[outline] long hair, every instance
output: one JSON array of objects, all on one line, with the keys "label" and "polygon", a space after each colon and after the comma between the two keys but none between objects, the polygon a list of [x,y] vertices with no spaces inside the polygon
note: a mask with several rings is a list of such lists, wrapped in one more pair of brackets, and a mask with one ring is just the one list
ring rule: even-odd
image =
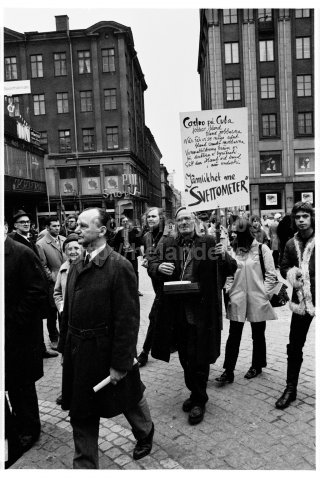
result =
[{"label": "long hair", "polygon": [[293,207],[291,213],[291,225],[294,231],[298,230],[297,229],[295,221],[295,216],[298,211],[303,211],[309,214],[310,214],[311,220],[311,226],[314,231],[315,227],[315,214],[314,209],[310,203],[308,202],[297,202]]},{"label": "long hair", "polygon": [[162,232],[163,232],[165,227],[166,217],[162,208],[158,207],[149,207],[143,215],[144,221],[143,223],[145,224],[143,230],[145,231],[143,232],[150,230],[147,223],[147,217],[149,213],[153,210],[157,210],[160,219],[159,224],[159,231]]},{"label": "long hair", "polygon": [[251,223],[247,219],[242,217],[237,219],[233,226],[233,230],[237,233],[237,237],[233,243],[233,247],[234,251],[240,250],[245,251],[249,251],[251,247],[252,243],[255,238],[255,236],[253,232]]}]

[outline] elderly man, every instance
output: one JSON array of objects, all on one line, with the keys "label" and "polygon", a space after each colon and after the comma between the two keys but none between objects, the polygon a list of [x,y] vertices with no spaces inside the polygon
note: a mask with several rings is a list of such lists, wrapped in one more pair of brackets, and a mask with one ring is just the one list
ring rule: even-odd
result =
[{"label": "elderly man", "polygon": [[[232,275],[237,267],[236,261],[227,253],[221,243],[216,244],[215,239],[210,236],[199,236],[198,227],[196,216],[185,207],[177,211],[176,219],[178,233],[176,237],[167,237],[158,245],[158,249],[149,261],[148,270],[151,277],[162,282],[157,309],[151,353],[153,357],[165,361],[169,361],[172,349],[177,346],[180,361],[184,371],[185,383],[191,394],[182,407],[185,412],[189,412],[189,424],[194,425],[202,421],[208,396],[206,391],[210,365],[216,361],[220,354],[220,348],[222,321],[221,298],[221,290],[228,275]],[[191,282],[190,288],[186,285],[186,292],[180,291],[170,294],[170,289],[183,288],[183,284],[179,284],[180,280]],[[167,281],[177,281],[179,285],[165,285]]]},{"label": "elderly man", "polygon": [[47,316],[47,327],[52,349],[56,350],[58,341],[57,318],[57,311],[53,296],[54,288],[58,273],[61,266],[66,260],[66,257],[63,251],[63,242],[65,241],[65,237],[59,235],[60,229],[60,222],[57,216],[52,216],[46,218],[46,226],[47,232],[44,237],[37,241],[36,246],[38,247],[39,255],[49,282],[49,292]]},{"label": "elderly man", "polygon": [[[112,417],[123,413],[130,424],[137,443],[134,449],[133,458],[138,460],[151,452],[154,429],[147,402],[143,393],[145,387],[140,380],[138,365],[134,363],[139,325],[139,304],[137,286],[134,271],[130,262],[113,250],[105,241],[110,218],[103,210],[96,208],[84,210],[79,216],[76,231],[79,235],[79,242],[86,250],[84,258],[77,259],[70,267],[67,282],[59,345],[59,350],[63,355],[62,409],[69,409],[75,447],[75,453],[73,463],[74,468],[98,468],[98,441],[100,417]],[[111,383],[95,393],[93,387],[110,375]]]},{"label": "elderly man", "polygon": [[309,328],[315,313],[315,223],[314,212],[311,204],[304,202],[299,202],[294,205],[291,213],[293,221],[298,231],[286,244],[280,270],[281,275],[289,281],[293,287],[292,300],[289,305],[293,313],[290,326],[289,343],[287,346],[287,372],[286,387],[282,395],[277,401],[275,405],[277,409],[286,409],[296,398],[298,381],[300,370],[303,360],[303,349]]}]

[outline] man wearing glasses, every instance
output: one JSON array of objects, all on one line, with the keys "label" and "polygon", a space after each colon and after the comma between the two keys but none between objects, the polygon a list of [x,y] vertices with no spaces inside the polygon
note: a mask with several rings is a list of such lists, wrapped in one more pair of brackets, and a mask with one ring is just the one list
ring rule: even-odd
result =
[{"label": "man wearing glasses", "polygon": [[[7,236],[11,237],[15,241],[29,247],[40,259],[38,250],[33,240],[29,236],[31,225],[30,219],[27,213],[23,210],[19,210],[13,217],[15,233],[12,233]],[[58,352],[46,350],[47,349],[43,340],[42,347],[42,358],[50,358],[58,356]]]}]

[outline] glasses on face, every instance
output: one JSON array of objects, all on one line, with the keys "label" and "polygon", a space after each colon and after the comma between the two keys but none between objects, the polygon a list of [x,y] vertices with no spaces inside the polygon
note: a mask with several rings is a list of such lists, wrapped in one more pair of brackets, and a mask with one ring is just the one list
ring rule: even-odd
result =
[{"label": "glasses on face", "polygon": [[28,221],[19,221],[16,223],[25,224],[29,224],[32,222]]}]

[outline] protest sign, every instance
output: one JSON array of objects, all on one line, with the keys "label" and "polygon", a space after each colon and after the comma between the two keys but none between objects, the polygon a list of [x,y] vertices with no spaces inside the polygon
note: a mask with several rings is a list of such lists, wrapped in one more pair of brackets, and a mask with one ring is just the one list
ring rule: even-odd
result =
[{"label": "protest sign", "polygon": [[184,179],[186,204],[191,211],[197,211],[246,205],[250,203],[249,190],[248,143],[248,117],[247,108],[209,110],[180,113],[180,120]]}]

